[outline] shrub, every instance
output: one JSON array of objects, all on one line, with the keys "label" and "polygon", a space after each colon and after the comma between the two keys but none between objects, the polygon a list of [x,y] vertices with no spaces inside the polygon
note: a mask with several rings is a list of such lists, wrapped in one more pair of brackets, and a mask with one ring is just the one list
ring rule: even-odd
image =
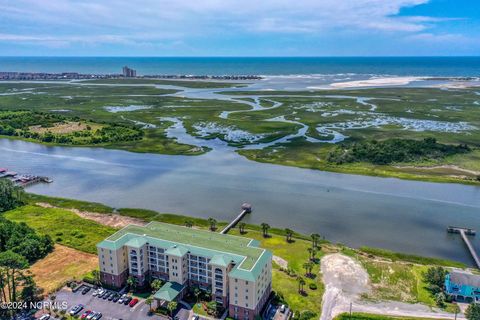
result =
[{"label": "shrub", "polygon": [[311,283],[310,282],[309,287],[311,290],[316,290],[317,289],[317,285],[315,283]]}]

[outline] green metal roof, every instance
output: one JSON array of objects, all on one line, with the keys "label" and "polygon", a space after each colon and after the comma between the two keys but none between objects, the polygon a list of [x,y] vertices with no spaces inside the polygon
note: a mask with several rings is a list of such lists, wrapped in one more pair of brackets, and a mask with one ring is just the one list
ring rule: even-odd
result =
[{"label": "green metal roof", "polygon": [[145,226],[130,225],[117,232],[98,244],[97,247],[107,249],[115,250],[125,245],[131,245],[135,247],[141,244],[149,244],[167,249],[167,254],[171,254],[177,256],[182,256],[188,252],[213,259],[213,263],[228,264],[232,260],[236,264],[230,275],[235,277],[253,281],[252,277],[257,278],[267,258],[271,258],[271,253],[263,249],[258,247],[258,241],[243,237],[221,234],[209,231],[194,229],[181,226],[157,222],[152,222]]},{"label": "green metal roof", "polygon": [[129,240],[129,241],[125,243],[125,245],[131,247],[136,248],[140,248],[144,246],[147,242],[147,240],[143,237],[136,237]]},{"label": "green metal roof", "polygon": [[174,246],[168,249],[167,249],[165,253],[169,255],[178,256],[176,257],[181,257],[188,253],[189,251],[188,249],[182,246]]},{"label": "green metal roof", "polygon": [[219,266],[226,267],[232,262],[232,258],[230,256],[222,254],[218,254],[218,255],[213,256],[210,261],[210,265],[211,264]]},{"label": "green metal roof", "polygon": [[180,284],[176,282],[167,282],[154,294],[154,298],[159,300],[163,300],[169,302],[173,301],[181,292],[185,287],[185,286]]}]

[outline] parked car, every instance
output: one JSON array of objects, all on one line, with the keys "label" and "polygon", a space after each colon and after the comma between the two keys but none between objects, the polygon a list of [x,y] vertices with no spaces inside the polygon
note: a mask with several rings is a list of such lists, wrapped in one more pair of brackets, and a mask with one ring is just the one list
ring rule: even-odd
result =
[{"label": "parked car", "polygon": [[88,315],[89,315],[94,312],[90,310],[88,310],[86,311],[81,315],[80,319],[86,319]]},{"label": "parked car", "polygon": [[82,310],[84,306],[80,304],[77,304],[79,305],[75,305],[70,311],[69,314],[73,316],[77,314]]},{"label": "parked car", "polygon": [[102,313],[98,312],[92,319],[93,320],[98,320],[102,318]]},{"label": "parked car", "polygon": [[90,320],[94,318],[93,317],[98,313],[96,312],[91,312],[86,318],[86,320]]},{"label": "parked car", "polygon": [[112,294],[112,292],[108,292],[101,298],[105,300]]},{"label": "parked car", "polygon": [[199,320],[199,316],[195,315],[192,317],[192,320]]},{"label": "parked car", "polygon": [[40,320],[49,320],[50,319],[50,315],[48,314],[44,314],[46,315],[42,315],[39,319]]},{"label": "parked car", "polygon": [[128,295],[124,294],[119,298],[118,303],[121,304],[125,301],[124,300],[127,296]]},{"label": "parked car", "polygon": [[121,295],[117,294],[115,294],[113,300],[111,301],[116,302],[120,299]]},{"label": "parked car", "polygon": [[128,296],[124,299],[124,305],[126,305],[130,303],[132,299],[132,297]]},{"label": "parked car", "polygon": [[82,295],[84,295],[89,292],[91,288],[89,287],[85,287],[82,291]]},{"label": "parked car", "polygon": [[139,300],[136,298],[135,298],[131,300],[128,305],[130,306],[128,307],[133,307],[137,304]]},{"label": "parked car", "polygon": [[108,300],[109,301],[113,301],[114,297],[115,299],[116,293],[113,292],[109,295]]}]

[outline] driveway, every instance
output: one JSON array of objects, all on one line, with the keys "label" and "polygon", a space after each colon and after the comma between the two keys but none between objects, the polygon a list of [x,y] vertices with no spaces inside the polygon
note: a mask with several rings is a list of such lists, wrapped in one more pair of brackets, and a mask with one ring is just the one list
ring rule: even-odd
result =
[{"label": "driveway", "polygon": [[141,299],[132,309],[129,306],[98,298],[92,295],[93,290],[90,290],[87,294],[83,295],[81,294],[80,290],[74,293],[65,288],[56,293],[56,302],[67,302],[68,310],[70,310],[74,306],[78,304],[82,304],[86,307],[79,313],[81,314],[86,310],[91,310],[103,313],[102,320],[117,320],[121,319],[126,320],[155,320],[166,319],[157,315],[149,316],[148,315],[149,306],[145,304],[145,300]]}]

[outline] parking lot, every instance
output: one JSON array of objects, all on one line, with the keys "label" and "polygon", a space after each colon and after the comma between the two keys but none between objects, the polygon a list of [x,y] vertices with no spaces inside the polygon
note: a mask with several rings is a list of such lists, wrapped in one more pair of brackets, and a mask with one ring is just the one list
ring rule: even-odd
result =
[{"label": "parking lot", "polygon": [[74,306],[78,304],[84,305],[85,307],[79,314],[81,315],[84,311],[89,310],[102,313],[102,320],[117,320],[121,319],[126,320],[153,320],[166,319],[156,315],[149,316],[148,314],[149,306],[145,304],[145,302],[142,298],[134,307],[98,298],[92,295],[93,290],[91,290],[83,296],[80,290],[75,293],[65,288],[56,293],[56,301],[61,302],[66,301],[68,305],[68,311]]}]

